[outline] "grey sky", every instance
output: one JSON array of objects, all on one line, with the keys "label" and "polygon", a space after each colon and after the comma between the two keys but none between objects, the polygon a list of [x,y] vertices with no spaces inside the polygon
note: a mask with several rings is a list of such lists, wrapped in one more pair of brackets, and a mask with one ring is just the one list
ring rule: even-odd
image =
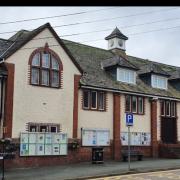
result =
[{"label": "grey sky", "polygon": [[[56,26],[66,24],[80,22],[97,20],[107,18],[111,18],[131,15],[134,14],[165,9],[162,11],[147,14],[128,17],[93,23],[61,27],[55,29],[59,36],[79,33],[109,29],[111,30],[74,36],[61,37],[61,38],[79,42],[89,45],[101,48],[107,49],[107,42],[103,39],[113,31],[116,26],[130,39],[126,43],[126,51],[128,55],[130,55],[155,61],[177,66],[180,66],[180,50],[179,46],[180,38],[180,27],[171,29],[139,34],[137,35],[129,35],[136,33],[150,31],[163,28],[168,28],[176,26],[180,26],[180,7],[116,7],[105,7],[101,6],[95,7],[69,7],[64,7],[0,7],[0,23],[5,22],[34,18],[52,16],[64,14],[67,14],[85,11],[109,8],[112,9],[97,12],[93,12],[70,16],[32,21],[10,24],[0,24],[0,32],[14,31],[22,29],[33,29],[47,22],[50,22],[52,26]],[[128,26],[161,20],[170,19],[174,18],[179,18],[179,19],[144,25],[125,28],[120,28],[124,26]],[[8,38],[13,35],[12,33],[10,34],[0,34],[0,38]],[[99,41],[92,41],[92,40],[102,39]],[[173,8],[177,9],[169,10]]]}]

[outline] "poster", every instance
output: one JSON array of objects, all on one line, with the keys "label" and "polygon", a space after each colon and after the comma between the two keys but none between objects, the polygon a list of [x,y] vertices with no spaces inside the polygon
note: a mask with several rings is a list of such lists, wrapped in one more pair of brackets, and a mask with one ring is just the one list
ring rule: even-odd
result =
[{"label": "poster", "polygon": [[36,144],[29,144],[29,155],[36,155]]},{"label": "poster", "polygon": [[21,147],[20,154],[23,155],[28,155],[29,153],[29,151],[28,144],[21,144],[20,149]]},{"label": "poster", "polygon": [[97,131],[97,144],[100,146],[106,145],[110,145],[110,138],[109,135],[110,137],[109,132],[105,131],[99,132],[101,131]]},{"label": "poster", "polygon": [[36,133],[32,133],[30,134],[29,135],[29,143],[36,143]]},{"label": "poster", "polygon": [[67,135],[65,134],[60,134],[60,143],[67,143]]},{"label": "poster", "polygon": [[52,155],[52,145],[50,144],[46,144],[45,147],[45,155]]},{"label": "poster", "polygon": [[66,144],[61,144],[60,147],[60,155],[67,155],[67,148]]},{"label": "poster", "polygon": [[131,135],[131,145],[141,145],[141,133],[137,132],[132,132]]},{"label": "poster", "polygon": [[44,141],[44,136],[46,136],[42,133],[38,133],[37,136],[37,143],[42,143],[43,145]]},{"label": "poster", "polygon": [[45,136],[45,144],[51,144],[52,142],[52,134],[50,133],[46,133]]},{"label": "poster", "polygon": [[53,144],[53,155],[59,155],[60,153],[60,149],[59,144]]},{"label": "poster", "polygon": [[37,155],[44,155],[44,144],[38,144],[36,145],[37,151]]},{"label": "poster", "polygon": [[60,141],[60,134],[54,134],[53,139],[53,143],[58,143],[59,145]]},{"label": "poster", "polygon": [[28,133],[25,133],[21,135],[21,143],[28,143]]},{"label": "poster", "polygon": [[121,135],[121,141],[122,145],[128,145],[128,133],[126,132],[122,132]]},{"label": "poster", "polygon": [[142,133],[141,136],[141,145],[150,145],[151,141],[150,133]]}]

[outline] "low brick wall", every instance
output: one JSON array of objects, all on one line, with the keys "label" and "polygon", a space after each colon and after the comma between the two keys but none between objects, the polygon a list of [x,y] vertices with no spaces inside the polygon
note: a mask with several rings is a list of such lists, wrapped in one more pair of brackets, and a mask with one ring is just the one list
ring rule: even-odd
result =
[{"label": "low brick wall", "polygon": [[[62,165],[75,163],[82,162],[91,162],[92,158],[92,147],[84,147],[80,146],[80,147],[74,150],[68,148],[68,155],[66,156],[33,156],[23,157],[19,156],[19,148],[14,159],[9,160],[5,160],[5,167],[6,169],[17,168],[37,167],[44,166],[49,166]],[[104,147],[104,160],[113,160],[113,142],[112,139],[109,147]],[[131,149],[138,150],[139,150],[143,153],[145,157],[150,157],[151,155],[151,146],[131,146]],[[19,147],[19,140],[15,139],[17,140],[15,140]],[[122,149],[127,149],[127,146],[122,146]],[[68,140],[69,143],[72,142],[72,138]],[[78,140],[80,144],[82,143],[80,142],[82,141]]]}]

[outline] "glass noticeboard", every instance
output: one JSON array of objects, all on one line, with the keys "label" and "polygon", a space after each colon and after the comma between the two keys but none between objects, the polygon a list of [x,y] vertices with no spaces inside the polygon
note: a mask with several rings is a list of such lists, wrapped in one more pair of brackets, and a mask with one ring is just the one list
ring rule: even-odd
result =
[{"label": "glass noticeboard", "polygon": [[[131,145],[136,146],[150,146],[151,144],[151,134],[146,132],[132,132],[130,133],[131,139]],[[127,144],[128,146],[128,132],[122,132],[121,135],[121,141],[122,145],[126,146]]]},{"label": "glass noticeboard", "polygon": [[34,132],[30,132],[26,133],[22,132],[20,136],[20,156],[37,156],[56,155],[67,155],[67,147],[68,143],[67,134],[63,133],[58,133]]},{"label": "glass noticeboard", "polygon": [[106,129],[82,129],[82,146],[109,146],[110,144],[110,130]]}]

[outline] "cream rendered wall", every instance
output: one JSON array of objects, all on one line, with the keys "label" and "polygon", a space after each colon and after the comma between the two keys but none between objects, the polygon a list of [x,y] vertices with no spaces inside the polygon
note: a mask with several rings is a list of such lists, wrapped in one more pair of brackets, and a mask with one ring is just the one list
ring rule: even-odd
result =
[{"label": "cream rendered wall", "polygon": [[110,131],[110,139],[113,139],[113,94],[108,92],[107,95],[107,111],[105,112],[95,111],[83,110],[82,107],[82,91],[80,88],[79,93],[78,101],[79,105],[78,110],[79,108],[78,115],[78,138],[81,138],[81,128],[100,128],[109,129]]},{"label": "cream rendered wall", "polygon": [[[150,104],[148,98],[146,98],[144,99],[145,105],[145,115],[138,115],[134,114],[134,124],[131,128],[131,132],[144,132],[151,133],[151,122],[150,117],[151,119],[150,114]],[[128,128],[126,127],[125,116],[125,95],[122,94],[121,97],[121,132],[128,132]]]},{"label": "cream rendered wall", "polygon": [[[61,124],[62,131],[68,133],[68,137],[72,137],[73,113],[74,74],[80,74],[79,70],[75,66],[70,59],[63,49],[59,46],[50,46],[53,45],[59,45],[55,38],[42,39],[45,37],[52,37],[51,32],[47,29],[36,36],[37,40],[32,40],[25,45],[19,50],[14,54],[7,59],[7,62],[15,64],[15,73],[14,94],[13,117],[13,124],[12,137],[15,138],[19,137],[20,133],[26,131],[26,123],[30,122],[53,123],[57,123]],[[63,88],[59,89],[40,87],[29,85],[28,70],[28,64],[29,58],[31,54],[36,48],[30,49],[24,49],[22,48],[43,47],[47,41],[48,45],[49,43],[50,48],[56,52],[59,56],[62,62],[63,66]]]},{"label": "cream rendered wall", "polygon": [[180,140],[180,102],[177,102],[177,138],[179,142]]}]

